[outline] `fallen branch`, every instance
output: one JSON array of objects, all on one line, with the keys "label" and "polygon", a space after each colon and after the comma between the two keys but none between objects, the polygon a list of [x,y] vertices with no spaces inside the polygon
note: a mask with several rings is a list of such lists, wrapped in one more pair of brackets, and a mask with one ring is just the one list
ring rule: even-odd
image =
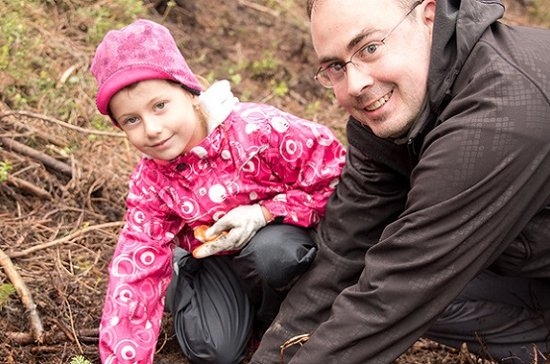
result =
[{"label": "fallen branch", "polygon": [[261,12],[269,14],[275,17],[279,17],[279,13],[276,11],[262,5],[257,4],[253,2],[246,0],[238,0],[239,4]]},{"label": "fallen branch", "polygon": [[86,227],[76,231],[62,238],[54,240],[50,242],[45,243],[36,245],[32,247],[16,253],[10,253],[9,256],[11,258],[18,258],[27,255],[36,251],[48,248],[74,239],[88,232],[105,228],[116,227],[122,226],[125,222],[120,221],[118,222],[113,222],[107,223],[91,226]]},{"label": "fallen branch", "polygon": [[[484,340],[482,336],[480,336],[478,332],[475,332],[474,334],[477,341],[481,349],[480,352],[480,356],[484,359],[486,359],[491,362],[496,362],[496,361],[491,355],[489,349],[485,340]],[[466,343],[463,343],[463,346],[466,346]]]},{"label": "fallen branch", "polygon": [[540,351],[536,344],[533,344],[532,347],[534,360],[533,358],[533,364],[539,364],[538,357],[539,359],[539,354],[543,362],[540,363],[543,364],[547,364],[550,362],[546,356]]},{"label": "fallen branch", "polygon": [[[72,334],[73,342],[77,345],[80,352],[80,353],[84,353],[78,337],[74,324],[73,316],[71,307],[66,296],[59,290],[58,289],[60,296],[64,301],[67,306],[70,321],[71,325]],[[61,327],[61,323],[59,323],[58,327]]]},{"label": "fallen branch", "polygon": [[48,192],[41,188],[29,182],[19,178],[12,176],[7,175],[7,182],[11,184],[16,187],[26,191],[40,198],[51,200],[52,196]]},{"label": "fallen branch", "polygon": [[[25,332],[7,332],[3,334],[7,339],[13,343],[21,345],[29,345],[34,343],[33,335]],[[74,342],[74,336],[68,336],[66,332],[55,331],[45,333],[44,338],[44,342],[50,344],[54,344],[69,341]],[[77,332],[80,341],[84,343],[93,343],[98,341],[99,329],[82,329]]]},{"label": "fallen branch", "polygon": [[40,354],[42,354],[55,353],[60,351],[60,348],[55,346],[46,346],[42,345],[40,346],[36,346],[31,348],[31,353],[35,355]]},{"label": "fallen branch", "polygon": [[36,305],[33,300],[30,292],[23,280],[17,271],[10,258],[0,248],[0,266],[2,266],[6,275],[13,285],[20,296],[22,302],[27,309],[29,313],[30,322],[34,340],[39,343],[43,342],[44,331],[41,319],[36,309]]},{"label": "fallen branch", "polygon": [[[59,147],[65,147],[67,144],[67,142],[62,140],[57,136],[50,133],[46,133],[34,127],[28,123],[24,123],[19,120],[15,118],[5,118],[5,121],[14,125],[14,128],[19,129],[26,131],[24,134],[33,135],[31,136],[37,137],[46,141],[51,144],[55,145]],[[5,137],[11,137],[7,134],[1,135]]]},{"label": "fallen branch", "polygon": [[41,162],[46,166],[51,168],[72,178],[73,174],[71,166],[68,165],[54,158],[44,154],[28,146],[11,139],[3,137],[0,137],[0,143],[8,147],[12,150],[37,160]]},{"label": "fallen branch", "polygon": [[38,119],[56,124],[66,128],[74,130],[83,133],[114,137],[124,137],[127,135],[125,133],[111,132],[89,129],[84,128],[73,125],[54,118],[39,114],[31,112],[25,111],[8,111],[0,114],[0,119],[12,115],[19,115]]}]

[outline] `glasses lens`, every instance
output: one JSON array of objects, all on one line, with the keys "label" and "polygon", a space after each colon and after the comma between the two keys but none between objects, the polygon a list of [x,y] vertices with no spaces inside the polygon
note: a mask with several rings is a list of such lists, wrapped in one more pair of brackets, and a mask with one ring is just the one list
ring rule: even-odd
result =
[{"label": "glasses lens", "polygon": [[331,88],[333,86],[332,83],[331,79],[330,79],[328,74],[327,69],[320,69],[315,76],[315,79],[323,86],[327,88]]}]

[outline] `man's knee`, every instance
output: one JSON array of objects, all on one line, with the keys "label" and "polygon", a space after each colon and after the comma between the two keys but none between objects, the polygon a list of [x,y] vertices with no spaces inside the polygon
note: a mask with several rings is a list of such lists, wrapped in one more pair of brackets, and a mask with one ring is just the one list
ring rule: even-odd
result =
[{"label": "man's knee", "polygon": [[474,279],[448,307],[442,313],[425,334],[426,337],[450,346],[459,347],[463,343],[467,343],[469,350],[482,356],[488,355],[504,363],[530,363],[533,346],[538,347],[543,353],[548,350],[547,339],[550,333],[550,315],[547,283],[538,281],[499,276],[491,273],[484,272]]}]

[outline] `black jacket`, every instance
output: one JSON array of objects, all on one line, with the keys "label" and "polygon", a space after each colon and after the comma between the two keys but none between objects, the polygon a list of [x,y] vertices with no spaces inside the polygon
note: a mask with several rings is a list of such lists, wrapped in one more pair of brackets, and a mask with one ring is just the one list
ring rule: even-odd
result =
[{"label": "black jacket", "polygon": [[421,336],[437,316],[482,269],[491,269],[499,274],[550,279],[550,30],[506,26],[498,22],[504,11],[502,3],[496,0],[437,0],[427,99],[423,110],[405,139],[396,142],[378,138],[352,118],[347,129],[350,145],[347,162],[338,188],[327,207],[327,213],[319,232],[319,252],[313,267],[295,287],[253,359],[253,363],[274,363],[279,358],[273,348],[295,335],[313,331],[309,341],[289,363],[344,363],[348,364],[389,363],[403,352]]}]

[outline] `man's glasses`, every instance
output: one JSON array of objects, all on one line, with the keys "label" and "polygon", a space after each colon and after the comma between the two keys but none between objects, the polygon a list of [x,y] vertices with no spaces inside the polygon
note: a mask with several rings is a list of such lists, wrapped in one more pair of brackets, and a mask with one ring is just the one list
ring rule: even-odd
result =
[{"label": "man's glasses", "polygon": [[387,39],[394,31],[414,10],[418,6],[423,3],[424,0],[420,0],[415,2],[411,8],[391,30],[379,41],[373,41],[366,44],[353,53],[347,62],[335,62],[325,66],[321,66],[316,73],[314,77],[321,85],[327,88],[332,88],[337,83],[341,81],[345,78],[348,64],[352,64],[357,67],[370,63],[381,57],[384,45]]}]

